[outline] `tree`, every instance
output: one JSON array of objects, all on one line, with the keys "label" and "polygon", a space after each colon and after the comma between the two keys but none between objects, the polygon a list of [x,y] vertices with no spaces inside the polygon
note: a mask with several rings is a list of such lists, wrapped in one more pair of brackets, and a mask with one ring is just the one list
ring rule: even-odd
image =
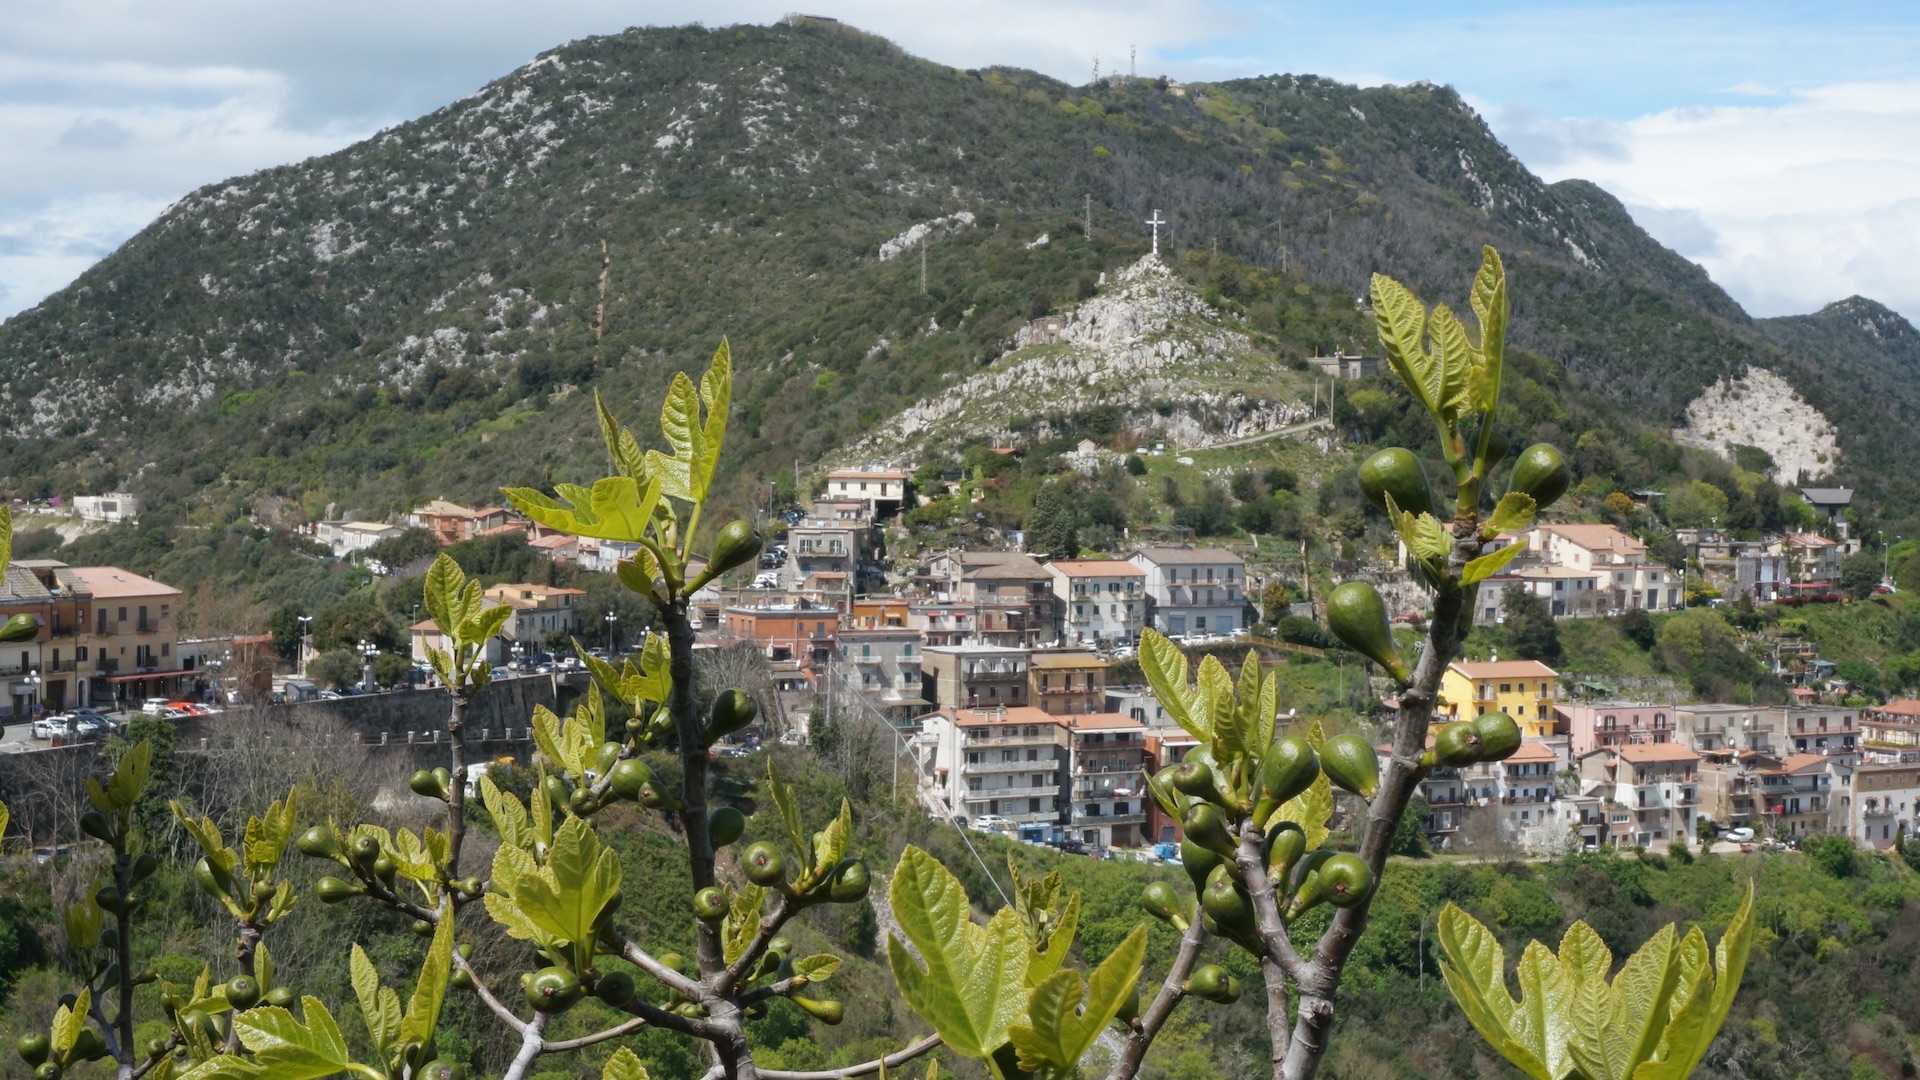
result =
[{"label": "tree", "polygon": [[[751,698],[729,687],[698,709],[690,597],[712,579],[756,559],[761,540],[744,521],[727,523],[708,544],[706,570],[689,574],[723,441],[733,381],[725,343],[700,381],[676,375],[662,417],[667,451],[652,450],[599,406],[612,474],[586,485],[505,493],[528,518],[563,533],[640,544],[645,556],[622,566],[620,582],[652,603],[663,627],[628,664],[588,663],[593,690],[566,719],[536,709],[533,777],[514,792],[468,770],[467,709],[492,678],[484,651],[511,611],[481,604],[481,582],[444,552],[425,576],[421,601],[446,638],[429,659],[447,695],[446,767],[416,772],[407,784],[441,819],[416,835],[314,814],[290,792],[227,839],[212,817],[172,808],[200,855],[192,877],[231,916],[232,956],[242,974],[221,987],[170,983],[136,995],[135,920],[158,860],[136,833],[134,812],[150,780],[153,744],[131,745],[90,793],[83,829],[110,849],[105,881],[66,918],[84,986],[53,1018],[49,1037],[20,1047],[49,1080],[81,1061],[113,1058],[117,1080],[167,1080],[178,1056],[188,1079],[304,1080],[350,1072],[368,1080],[456,1080],[462,1070],[437,1038],[451,996],[511,1034],[517,1049],[500,1080],[526,1080],[541,1059],[653,1031],[688,1041],[728,1080],[761,1078],[748,1018],[771,1003],[792,1019],[840,1020],[842,1005],[822,995],[840,961],[830,954],[797,956],[782,929],[809,906],[865,902],[870,883],[846,801],[824,821],[806,821],[792,786],[768,764],[760,839],[723,861],[714,852],[743,840],[750,823],[738,804],[717,805],[712,744],[758,719]],[[1213,938],[1262,974],[1274,1080],[1311,1080],[1328,1048],[1343,973],[1366,923],[1385,862],[1429,767],[1428,737],[1442,677],[1471,625],[1470,590],[1512,556],[1483,552],[1497,532],[1523,527],[1567,486],[1564,466],[1517,479],[1496,506],[1486,506],[1487,440],[1463,438],[1463,412],[1488,431],[1496,411],[1506,314],[1505,274],[1488,248],[1469,301],[1480,327],[1472,339],[1444,308],[1432,313],[1389,278],[1373,282],[1388,358],[1439,428],[1458,496],[1445,525],[1432,512],[1398,514],[1394,523],[1435,593],[1426,647],[1414,663],[1399,654],[1372,586],[1345,582],[1327,600],[1330,631],[1399,683],[1400,707],[1384,766],[1369,741],[1304,722],[1276,730],[1280,678],[1250,649],[1236,677],[1212,654],[1196,667],[1163,635],[1143,633],[1140,666],[1157,699],[1206,752],[1145,779],[1150,798],[1185,827],[1182,856],[1200,903],[1156,881],[1140,904],[1181,936],[1169,969],[1121,1029],[1111,1080],[1131,1080],[1179,1006],[1238,999],[1239,979],[1202,953]],[[1026,879],[1014,864],[1008,904],[980,923],[960,879],[925,851],[909,846],[890,876],[888,958],[902,1002],[935,1032],[880,1059],[816,1073],[771,1073],[772,1080],[873,1075],[942,1047],[996,1076],[1066,1080],[1136,994],[1146,956],[1147,926],[1135,925],[1090,972],[1067,967],[1081,902],[1053,875]],[[1716,966],[1698,940],[1678,949],[1664,936],[1627,966],[1686,992],[1636,998],[1637,978],[1609,984],[1597,936],[1576,923],[1554,968],[1570,993],[1545,995],[1538,963],[1519,974],[1537,1013],[1577,1000],[1600,1003],[1517,1031],[1497,942],[1457,908],[1443,911],[1437,928],[1448,986],[1491,1046],[1536,1076],[1618,1032],[1592,1017],[1633,1014],[1646,1036],[1605,1048],[1610,1075],[1653,1060],[1684,1077],[1724,1020],[1746,954],[1751,905],[1734,916]],[[289,906],[315,902],[370,907],[369,917],[406,920],[430,943],[406,1003],[357,944],[348,960],[366,1034],[345,1038],[327,1002],[294,996],[265,943]],[[680,837],[692,886],[691,957],[649,948],[620,910],[630,868],[598,832],[615,802],[672,818],[649,831]],[[1434,745],[1454,765],[1503,760],[1521,745],[1517,724],[1499,713],[1439,729]],[[590,994],[631,1020],[551,1039],[549,1024]],[[506,952],[469,954],[459,924],[479,922],[523,944],[518,997]],[[1336,785],[1361,801],[1354,852],[1327,850]],[[468,849],[468,801],[478,797],[500,837],[488,868]],[[282,871],[289,846],[327,868],[309,895],[291,890]],[[624,1045],[604,1065],[604,1080],[640,1080],[643,1063]],[[1506,909],[1527,926],[1545,921],[1546,908],[1517,886]],[[143,1058],[134,1032],[159,1032],[159,1050]],[[608,700],[631,714],[613,722]]]},{"label": "tree", "polygon": [[408,657],[389,652],[384,652],[375,656],[373,664],[374,675],[376,683],[384,687],[390,687],[404,681],[413,667],[413,661]]},{"label": "tree", "polygon": [[1696,480],[1674,485],[1666,495],[1665,506],[1669,523],[1676,528],[1707,527],[1723,523],[1728,510],[1728,498],[1721,489],[1704,481]]},{"label": "tree", "polygon": [[370,600],[354,599],[341,602],[320,612],[312,624],[313,646],[316,650],[353,649],[364,643],[370,643],[384,649],[396,648],[401,644],[400,634],[392,619]]},{"label": "tree", "polygon": [[361,659],[356,651],[348,649],[335,649],[318,654],[308,663],[307,676],[314,682],[337,689],[359,684],[363,676]]},{"label": "tree", "polygon": [[1390,854],[1403,856],[1424,858],[1433,854],[1425,831],[1425,821],[1431,812],[1431,808],[1424,796],[1416,794],[1411,799],[1397,826],[1390,849]]},{"label": "tree", "polygon": [[1841,564],[1841,585],[1844,592],[1854,600],[1862,600],[1872,595],[1874,588],[1882,581],[1882,564],[1879,558],[1865,551],[1847,557]]},{"label": "tree", "polygon": [[1285,584],[1276,577],[1270,577],[1263,585],[1259,594],[1260,606],[1264,619],[1268,624],[1273,624],[1291,613],[1292,598]]},{"label": "tree", "polygon": [[1518,585],[1510,585],[1503,591],[1502,600],[1505,615],[1504,632],[1511,649],[1519,658],[1550,663],[1558,662],[1563,652],[1556,623],[1547,601]]},{"label": "tree", "polygon": [[1063,558],[1071,558],[1078,553],[1077,530],[1077,518],[1070,494],[1060,483],[1048,483],[1040,488],[1027,521],[1027,550]]}]

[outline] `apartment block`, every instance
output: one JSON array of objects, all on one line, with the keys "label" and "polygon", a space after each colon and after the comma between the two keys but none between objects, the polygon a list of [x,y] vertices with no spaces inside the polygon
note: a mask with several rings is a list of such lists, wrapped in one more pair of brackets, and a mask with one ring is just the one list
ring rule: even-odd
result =
[{"label": "apartment block", "polygon": [[922,730],[911,743],[929,796],[942,802],[954,816],[975,819],[992,815],[1019,825],[1022,835],[1038,839],[1057,838],[1067,793],[1064,777],[1068,766],[1067,730],[1059,720],[1030,707],[942,710],[925,718]]},{"label": "apartment block", "polygon": [[970,643],[958,645],[925,647],[922,661],[923,683],[921,696],[940,708],[965,709],[1028,706],[1029,649]]},{"label": "apartment block", "polygon": [[1029,665],[1029,702],[1052,715],[1088,715],[1106,711],[1106,664],[1090,651],[1062,649],[1057,650],[1037,650],[1031,653]]}]

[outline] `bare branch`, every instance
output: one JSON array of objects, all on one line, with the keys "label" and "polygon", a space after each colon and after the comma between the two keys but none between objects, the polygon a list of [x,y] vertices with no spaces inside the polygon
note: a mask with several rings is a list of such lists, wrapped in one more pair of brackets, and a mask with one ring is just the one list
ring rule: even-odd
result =
[{"label": "bare branch", "polygon": [[620,955],[658,981],[686,997],[696,999],[701,991],[700,983],[665,965],[648,953],[632,940],[623,938],[621,942]]},{"label": "bare branch", "polygon": [[1120,1057],[1108,1075],[1108,1080],[1130,1080],[1138,1074],[1145,1055],[1157,1035],[1185,994],[1185,983],[1193,968],[1207,935],[1197,916],[1189,925],[1183,937],[1173,965],[1154,1000],[1136,1023],[1133,1034],[1127,1041]]},{"label": "bare branch", "polygon": [[544,1049],[543,1034],[548,1021],[548,1014],[537,1014],[531,1023],[527,1025],[523,1035],[521,1047],[503,1075],[503,1080],[521,1080]]},{"label": "bare branch", "polygon": [[465,972],[472,978],[473,988],[483,1003],[495,1016],[516,1032],[525,1035],[529,1026],[527,1022],[521,1020],[497,998],[492,993],[485,983],[473,969],[467,959],[454,949],[453,960],[456,967]]},{"label": "bare branch", "polygon": [[589,1035],[566,1040],[544,1042],[542,1053],[564,1052],[583,1048],[629,1035],[648,1025],[648,1021],[640,1016],[614,1027]]},{"label": "bare branch", "polygon": [[894,1069],[940,1046],[940,1037],[931,1034],[902,1050],[888,1056],[834,1070],[810,1071],[760,1070],[761,1080],[840,1080],[877,1073],[883,1068]]}]

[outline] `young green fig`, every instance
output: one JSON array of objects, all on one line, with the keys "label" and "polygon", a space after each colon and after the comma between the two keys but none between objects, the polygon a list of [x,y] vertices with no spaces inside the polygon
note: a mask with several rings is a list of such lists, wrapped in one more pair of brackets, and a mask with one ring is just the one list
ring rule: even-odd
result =
[{"label": "young green fig", "polygon": [[413,1074],[416,1080],[466,1080],[466,1068],[457,1062],[436,1058],[423,1066]]},{"label": "young green fig", "polygon": [[1206,802],[1198,802],[1188,809],[1183,822],[1185,837],[1224,858],[1233,858],[1234,843],[1228,829],[1225,816],[1218,806]]},{"label": "young green fig", "polygon": [[114,842],[114,831],[110,819],[99,810],[88,810],[79,820],[80,829],[90,836],[110,844]]},{"label": "young green fig", "polygon": [[1523,732],[1515,720],[1505,712],[1494,712],[1480,715],[1471,722],[1480,742],[1479,761],[1496,761],[1508,759],[1519,749],[1523,741]]},{"label": "young green fig", "polygon": [[1435,732],[1432,753],[1438,765],[1450,767],[1462,767],[1476,763],[1481,759],[1482,745],[1480,735],[1472,721],[1456,721],[1442,726]]},{"label": "young green fig", "polygon": [[605,1003],[617,1007],[623,1005],[632,999],[636,991],[634,980],[631,975],[623,971],[619,971],[602,975],[597,981],[594,988],[595,996]]},{"label": "young green fig", "polygon": [[30,1065],[37,1066],[48,1059],[51,1048],[50,1038],[45,1034],[36,1032],[20,1036],[16,1043],[16,1050],[20,1057]]},{"label": "young green fig", "polygon": [[712,847],[716,849],[732,844],[741,838],[747,826],[747,817],[738,807],[724,806],[715,810],[710,814],[708,824],[709,839]]},{"label": "young green fig", "polygon": [[320,878],[315,887],[319,899],[325,904],[338,904],[365,893],[365,887],[358,883],[350,883],[335,877],[328,876]]},{"label": "young green fig", "polygon": [[53,1061],[46,1061],[37,1066],[33,1072],[34,1080],[58,1080],[62,1073],[61,1066]]},{"label": "young green fig", "polygon": [[1213,869],[1222,862],[1221,855],[1199,845],[1189,838],[1183,838],[1179,848],[1183,867],[1193,884],[1196,895],[1204,889],[1209,876]]},{"label": "young green fig", "polygon": [[762,539],[746,521],[736,520],[725,525],[716,537],[707,568],[698,580],[703,583],[740,566],[758,557],[763,543]]},{"label": "young green fig", "polygon": [[91,1027],[83,1027],[77,1034],[73,1044],[66,1057],[69,1063],[75,1060],[93,1061],[107,1056],[108,1049],[101,1035]]},{"label": "young green fig", "polygon": [[1325,861],[1318,871],[1326,901],[1338,907],[1351,907],[1364,901],[1371,894],[1373,881],[1371,872],[1364,860],[1352,853],[1338,853]]},{"label": "young green fig", "polygon": [[548,1014],[564,1012],[579,1000],[583,993],[579,979],[569,970],[556,966],[544,968],[527,979],[524,990],[526,1000],[535,1011]]},{"label": "young green fig", "polygon": [[302,854],[315,858],[333,858],[339,854],[339,849],[331,829],[322,825],[316,825],[303,832],[296,841],[296,847]]},{"label": "young green fig", "polygon": [[751,697],[739,689],[731,688],[722,691],[714,700],[703,740],[709,745],[723,737],[751,726],[757,720],[757,707]]},{"label": "young green fig", "polygon": [[[265,1000],[268,1005],[279,1008],[287,1008],[293,1004],[295,996],[291,988],[283,986],[273,988],[266,993]],[[464,974],[464,972],[456,972],[456,974]]]},{"label": "young green fig", "polygon": [[750,882],[757,885],[772,887],[785,883],[784,859],[772,844],[762,841],[749,846],[741,856],[743,869]]},{"label": "young green fig", "polygon": [[650,786],[657,787],[659,782],[651,768],[637,758],[629,758],[618,761],[612,768],[609,790],[621,798],[636,801],[640,799],[643,788]]},{"label": "young green fig", "polygon": [[1404,684],[1409,680],[1409,668],[1394,644],[1385,604],[1377,590],[1371,584],[1361,581],[1349,581],[1335,588],[1327,599],[1327,618],[1329,629],[1346,645],[1377,663],[1396,680]]},{"label": "young green fig", "polygon": [[1277,885],[1287,881],[1294,867],[1305,854],[1307,849],[1307,838],[1302,828],[1293,821],[1277,822],[1268,833],[1265,854],[1269,880]]},{"label": "young green fig", "polygon": [[717,886],[709,886],[696,893],[693,899],[693,906],[695,917],[705,922],[716,922],[725,918],[731,909],[731,899],[726,890]]},{"label": "young green fig", "polygon": [[1206,1000],[1221,1004],[1231,1004],[1239,999],[1240,987],[1238,981],[1218,965],[1203,965],[1192,972],[1186,983],[1186,991]]},{"label": "young green fig", "polygon": [[619,761],[623,744],[611,741],[603,743],[594,750],[591,763],[593,773],[600,777],[607,776]]},{"label": "young green fig", "polygon": [[439,782],[431,771],[425,770],[416,770],[410,777],[408,781],[409,788],[417,795],[438,799],[442,797],[442,791]]},{"label": "young green fig", "polygon": [[1213,870],[1201,895],[1201,906],[1225,937],[1254,949],[1258,939],[1258,930],[1251,899],[1234,874],[1232,863],[1224,862]]},{"label": "young green fig", "polygon": [[1181,903],[1172,887],[1163,882],[1152,882],[1144,888],[1141,898],[1141,907],[1156,917],[1168,922],[1181,932],[1185,932],[1188,927],[1187,910]]},{"label": "young green fig", "polygon": [[1426,472],[1418,457],[1405,448],[1392,447],[1378,451],[1361,464],[1358,478],[1363,494],[1375,508],[1386,511],[1388,494],[1401,512],[1414,514],[1433,513],[1434,503]]},{"label": "young green fig", "polygon": [[1379,790],[1379,765],[1376,750],[1363,738],[1354,734],[1342,734],[1325,740],[1319,751],[1321,767],[1333,784],[1370,801]]},{"label": "young green fig", "polygon": [[31,640],[37,636],[39,629],[39,622],[35,616],[23,613],[12,616],[0,628],[0,643],[8,644]]},{"label": "young green fig", "polygon": [[811,1016],[829,1025],[838,1025],[844,1017],[844,1007],[842,1002],[835,1000],[812,1000],[795,996],[791,1000]]},{"label": "young green fig", "polygon": [[1271,742],[1261,759],[1256,784],[1257,793],[1252,818],[1256,828],[1263,828],[1274,813],[1287,802],[1309,789],[1322,768],[1318,756],[1308,740],[1298,736],[1283,736]]},{"label": "young green fig", "polygon": [[1512,470],[1508,491],[1525,493],[1532,497],[1538,510],[1545,510],[1564,495],[1571,483],[1571,473],[1558,450],[1547,443],[1538,443],[1522,451]]},{"label": "young green fig", "polygon": [[208,893],[217,898],[227,898],[234,894],[234,881],[230,872],[207,857],[202,856],[194,865],[194,874],[196,882]]},{"label": "young green fig", "polygon": [[1175,768],[1172,777],[1173,786],[1183,794],[1223,805],[1227,802],[1218,789],[1210,766],[1202,762],[1190,761]]},{"label": "young green fig", "polygon": [[364,834],[355,837],[348,843],[348,858],[361,871],[371,873],[376,862],[381,855],[381,845],[376,837]]},{"label": "young green fig", "polygon": [[258,982],[252,976],[238,975],[225,984],[224,991],[227,1002],[237,1011],[245,1011],[259,1001],[261,993]]},{"label": "young green fig", "polygon": [[829,886],[829,899],[835,903],[854,903],[865,898],[870,890],[870,875],[864,861],[847,859],[842,861]]},{"label": "young green fig", "polygon": [[161,863],[157,856],[150,852],[142,852],[133,859],[130,866],[130,873],[133,881],[137,883],[153,875],[160,867]]}]

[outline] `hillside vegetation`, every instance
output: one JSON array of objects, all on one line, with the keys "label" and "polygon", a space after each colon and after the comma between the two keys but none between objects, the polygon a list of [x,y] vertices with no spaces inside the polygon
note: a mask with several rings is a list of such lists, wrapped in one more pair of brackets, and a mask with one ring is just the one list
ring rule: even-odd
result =
[{"label": "hillside vegetation", "polygon": [[874,37],[799,20],[773,27],[646,29],[569,44],[438,112],[332,155],[215,184],[191,194],[71,286],[0,327],[0,360],[11,376],[0,398],[7,488],[26,496],[132,487],[157,506],[218,527],[280,496],[289,516],[384,515],[430,495],[483,500],[501,484],[578,479],[594,452],[560,402],[591,387],[622,401],[653,400],[668,374],[730,334],[740,366],[733,468],[742,500],[996,360],[1029,318],[1075,305],[1148,246],[1142,219],[1160,209],[1170,256],[1211,251],[1269,277],[1270,287],[1220,295],[1273,327],[1257,346],[1280,357],[1365,343],[1364,324],[1325,316],[1324,295],[1356,295],[1377,270],[1435,296],[1466,273],[1481,242],[1501,246],[1513,274],[1514,343],[1551,360],[1574,383],[1670,428],[1699,390],[1756,364],[1780,374],[1839,428],[1840,474],[1876,494],[1909,485],[1920,442],[1893,419],[1920,402],[1901,362],[1897,315],[1876,315],[1877,337],[1838,317],[1755,325],[1697,268],[1650,240],[1611,197],[1581,181],[1544,185],[1511,157],[1454,91],[1425,84],[1361,90],[1309,76],[1272,76],[1180,90],[1143,78],[1075,87],[1019,70],[960,71],[919,60]]}]

